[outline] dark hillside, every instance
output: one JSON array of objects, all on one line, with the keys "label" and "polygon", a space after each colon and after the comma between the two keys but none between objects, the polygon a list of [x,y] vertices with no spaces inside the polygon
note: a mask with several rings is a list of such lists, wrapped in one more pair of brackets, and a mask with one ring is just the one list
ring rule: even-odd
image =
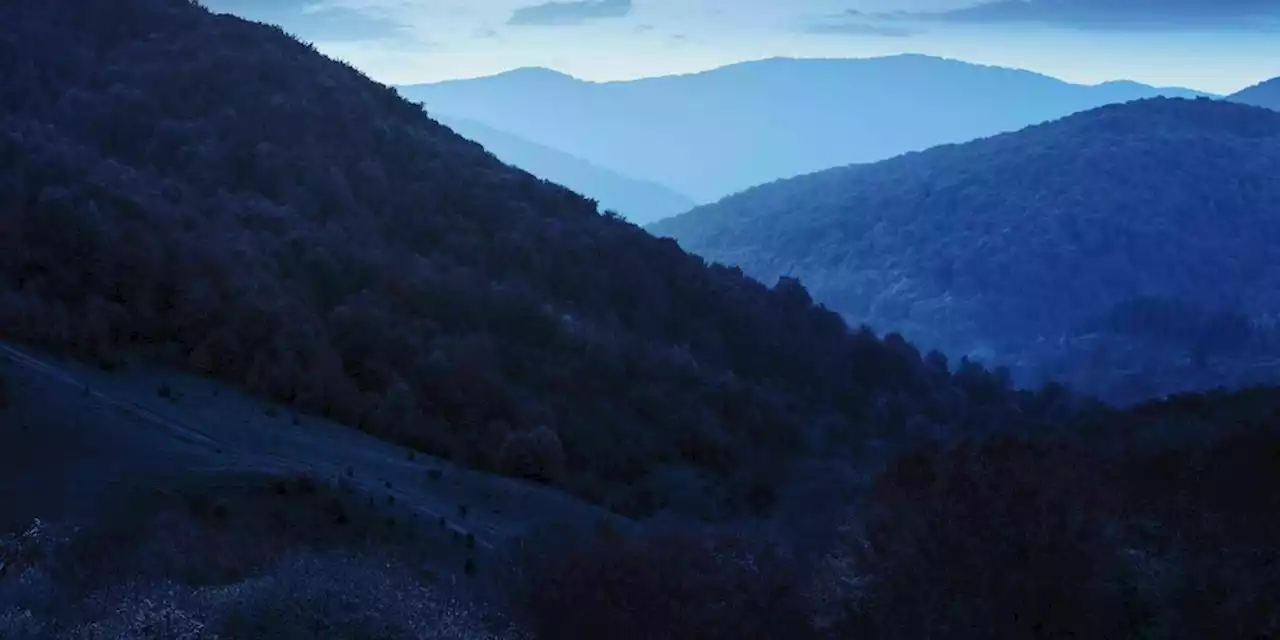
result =
[{"label": "dark hillside", "polygon": [[1125,410],[1096,411],[1072,430],[1023,438],[997,437],[953,447],[923,446],[888,463],[844,510],[828,510],[829,532],[777,546],[729,534],[657,534],[611,542],[579,537],[546,545],[551,551],[535,557],[514,610],[540,638],[603,637],[640,640],[655,638],[936,638],[950,640],[1023,640],[1029,638],[1274,638],[1280,631],[1274,596],[1280,588],[1280,495],[1268,489],[1280,482],[1280,398],[1275,388],[1257,388],[1234,393],[1187,394]]},{"label": "dark hillside", "polygon": [[789,463],[818,448],[835,457],[916,433],[957,433],[946,427],[1015,426],[1024,419],[1002,378],[968,366],[955,375],[902,341],[849,332],[837,315],[815,306],[794,280],[769,290],[733,269],[713,267],[630,224],[598,214],[591,201],[503,164],[382,86],[270,27],[208,12],[186,0],[0,1],[0,163],[0,322],[6,336],[75,354],[111,369],[139,356],[161,358],[468,465],[546,480],[629,514],[651,513],[681,495],[708,516],[768,507]]},{"label": "dark hillside", "polygon": [[1117,399],[1137,399],[1181,389],[1274,380],[1280,349],[1274,327],[1280,312],[1280,172],[1280,113],[1216,100],[1153,99],[1108,106],[1009,134],[902,156],[876,164],[844,167],[760,187],[649,227],[655,234],[677,238],[684,249],[740,268],[767,282],[783,274],[800,278],[819,300],[853,320],[892,330],[954,355],[971,354],[1012,366],[1022,382],[1051,377]]}]

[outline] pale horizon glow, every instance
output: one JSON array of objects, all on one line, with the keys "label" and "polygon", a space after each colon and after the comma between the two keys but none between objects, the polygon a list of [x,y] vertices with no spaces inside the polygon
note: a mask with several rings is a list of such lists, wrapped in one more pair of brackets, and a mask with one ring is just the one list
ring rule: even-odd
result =
[{"label": "pale horizon glow", "polygon": [[[703,71],[739,62],[777,57],[808,58],[862,58],[914,53],[1032,71],[1080,85],[1126,79],[1158,86],[1177,86],[1226,95],[1280,74],[1280,30],[1253,28],[1244,22],[1206,28],[1080,28],[1055,25],[951,23],[883,22],[867,27],[862,17],[844,14],[852,8],[869,15],[892,10],[925,15],[973,5],[975,0],[795,0],[632,0],[627,14],[593,18],[577,24],[509,24],[515,11],[538,3],[534,0],[275,0],[268,13],[249,0],[204,0],[209,7],[277,23],[315,44],[322,53],[344,60],[379,81],[389,84],[428,83],[485,76],[523,67],[545,67],[588,81],[615,81]],[[342,18],[309,33],[310,20],[328,13]],[[813,26],[834,24],[848,32],[816,32]],[[586,0],[590,2],[627,4],[626,0]],[[342,24],[361,26],[344,33]],[[1083,5],[1100,0],[1073,0]]]}]

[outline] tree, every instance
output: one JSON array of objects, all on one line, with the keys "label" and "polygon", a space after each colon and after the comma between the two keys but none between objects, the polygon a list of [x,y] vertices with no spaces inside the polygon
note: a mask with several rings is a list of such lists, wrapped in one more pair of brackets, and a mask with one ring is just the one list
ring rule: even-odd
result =
[{"label": "tree", "polygon": [[387,434],[406,431],[408,425],[414,418],[417,413],[417,408],[413,395],[408,386],[403,380],[396,379],[392,384],[382,395],[375,406],[369,418],[369,426],[374,433]]},{"label": "tree", "polygon": [[782,298],[799,307],[804,308],[812,306],[813,302],[810,294],[802,282],[797,278],[789,276],[781,276],[775,285],[774,289]]},{"label": "tree", "polygon": [[561,478],[564,472],[565,456],[559,435],[555,430],[545,426],[541,426],[532,430],[509,434],[503,441],[498,458],[500,471],[513,476],[533,479],[544,482],[552,482]]}]

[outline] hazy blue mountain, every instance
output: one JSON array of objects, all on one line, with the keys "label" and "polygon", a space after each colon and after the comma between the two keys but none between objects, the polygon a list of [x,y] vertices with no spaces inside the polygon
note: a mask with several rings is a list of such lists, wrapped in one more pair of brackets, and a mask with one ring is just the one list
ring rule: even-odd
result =
[{"label": "hazy blue mountain", "polygon": [[1185,96],[1194,93],[1184,89],[1159,89],[1131,82],[1115,82],[1092,86],[1075,85],[1028,71],[977,65],[919,55],[904,55],[869,59],[772,59],[737,64],[701,73],[619,82],[591,83],[545,69],[522,69],[484,78],[399,87],[404,96],[425,102],[432,115],[465,117],[557,149],[621,174],[660,183],[705,203],[755,185],[836,166],[884,159],[901,153],[1017,129],[1101,105],[1158,95]]},{"label": "hazy blue mountain", "polygon": [[655,235],[675,237],[684,248],[769,282],[781,276],[797,276],[820,301],[856,321],[864,321],[956,355],[973,354],[1008,364],[1032,377],[1047,372],[1099,393],[1158,393],[1174,387],[1229,383],[1274,370],[1280,346],[1273,328],[1280,311],[1280,115],[1267,110],[1216,100],[1152,99],[1101,108],[1016,132],[906,155],[875,164],[846,166],[759,187],[648,227]]},{"label": "hazy blue mountain", "polygon": [[696,203],[689,198],[657,183],[631,179],[585,161],[572,155],[468,119],[442,116],[440,121],[461,135],[480,144],[504,162],[525,170],[537,176],[557,183],[598,201],[603,209],[619,212],[627,219],[638,224],[645,224],[686,211],[694,207]]},{"label": "hazy blue mountain", "polygon": [[1280,76],[1250,87],[1229,96],[1228,99],[1235,102],[1268,108],[1280,111]]}]

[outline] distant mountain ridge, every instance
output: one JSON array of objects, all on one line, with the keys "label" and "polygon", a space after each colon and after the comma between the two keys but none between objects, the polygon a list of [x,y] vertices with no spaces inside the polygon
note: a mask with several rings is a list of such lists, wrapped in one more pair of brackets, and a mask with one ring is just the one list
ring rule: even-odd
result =
[{"label": "distant mountain ridge", "polygon": [[[736,267],[766,282],[782,276],[797,276],[819,300],[853,320],[892,330],[956,356],[969,354],[1015,367],[1031,379],[1044,373],[1098,393],[1158,394],[1172,390],[1169,385],[1212,385],[1246,381],[1276,369],[1263,367],[1280,349],[1273,330],[1280,306],[1280,168],[1280,113],[1218,100],[1151,99],[1100,108],[1016,132],[906,155],[878,163],[837,168],[762,186],[648,227],[655,235],[675,237],[684,249]],[[1111,372],[1143,368],[1124,387]]]},{"label": "distant mountain ridge", "polygon": [[406,97],[424,102],[432,115],[464,117],[562,151],[623,175],[659,183],[704,203],[759,184],[850,163],[878,161],[906,152],[1013,130],[1105,104],[1161,95],[1191,97],[1200,93],[1180,88],[1157,88],[1126,81],[1089,86],[1073,84],[1032,72],[910,54],[868,59],[770,59],[739,63],[703,72],[616,82],[587,82],[549,69],[523,68],[483,78],[398,87]]},{"label": "distant mountain ridge", "polygon": [[1262,107],[1280,111],[1280,76],[1257,84],[1231,95],[1227,99],[1239,103]]},{"label": "distant mountain ridge", "polygon": [[597,166],[556,149],[535,143],[475,121],[447,116],[439,116],[439,121],[464,137],[479,143],[501,160],[535,175],[567,187],[583,195],[597,200],[602,208],[620,213],[629,221],[643,225],[689,210],[697,204],[691,199],[657,183],[632,179]]}]

